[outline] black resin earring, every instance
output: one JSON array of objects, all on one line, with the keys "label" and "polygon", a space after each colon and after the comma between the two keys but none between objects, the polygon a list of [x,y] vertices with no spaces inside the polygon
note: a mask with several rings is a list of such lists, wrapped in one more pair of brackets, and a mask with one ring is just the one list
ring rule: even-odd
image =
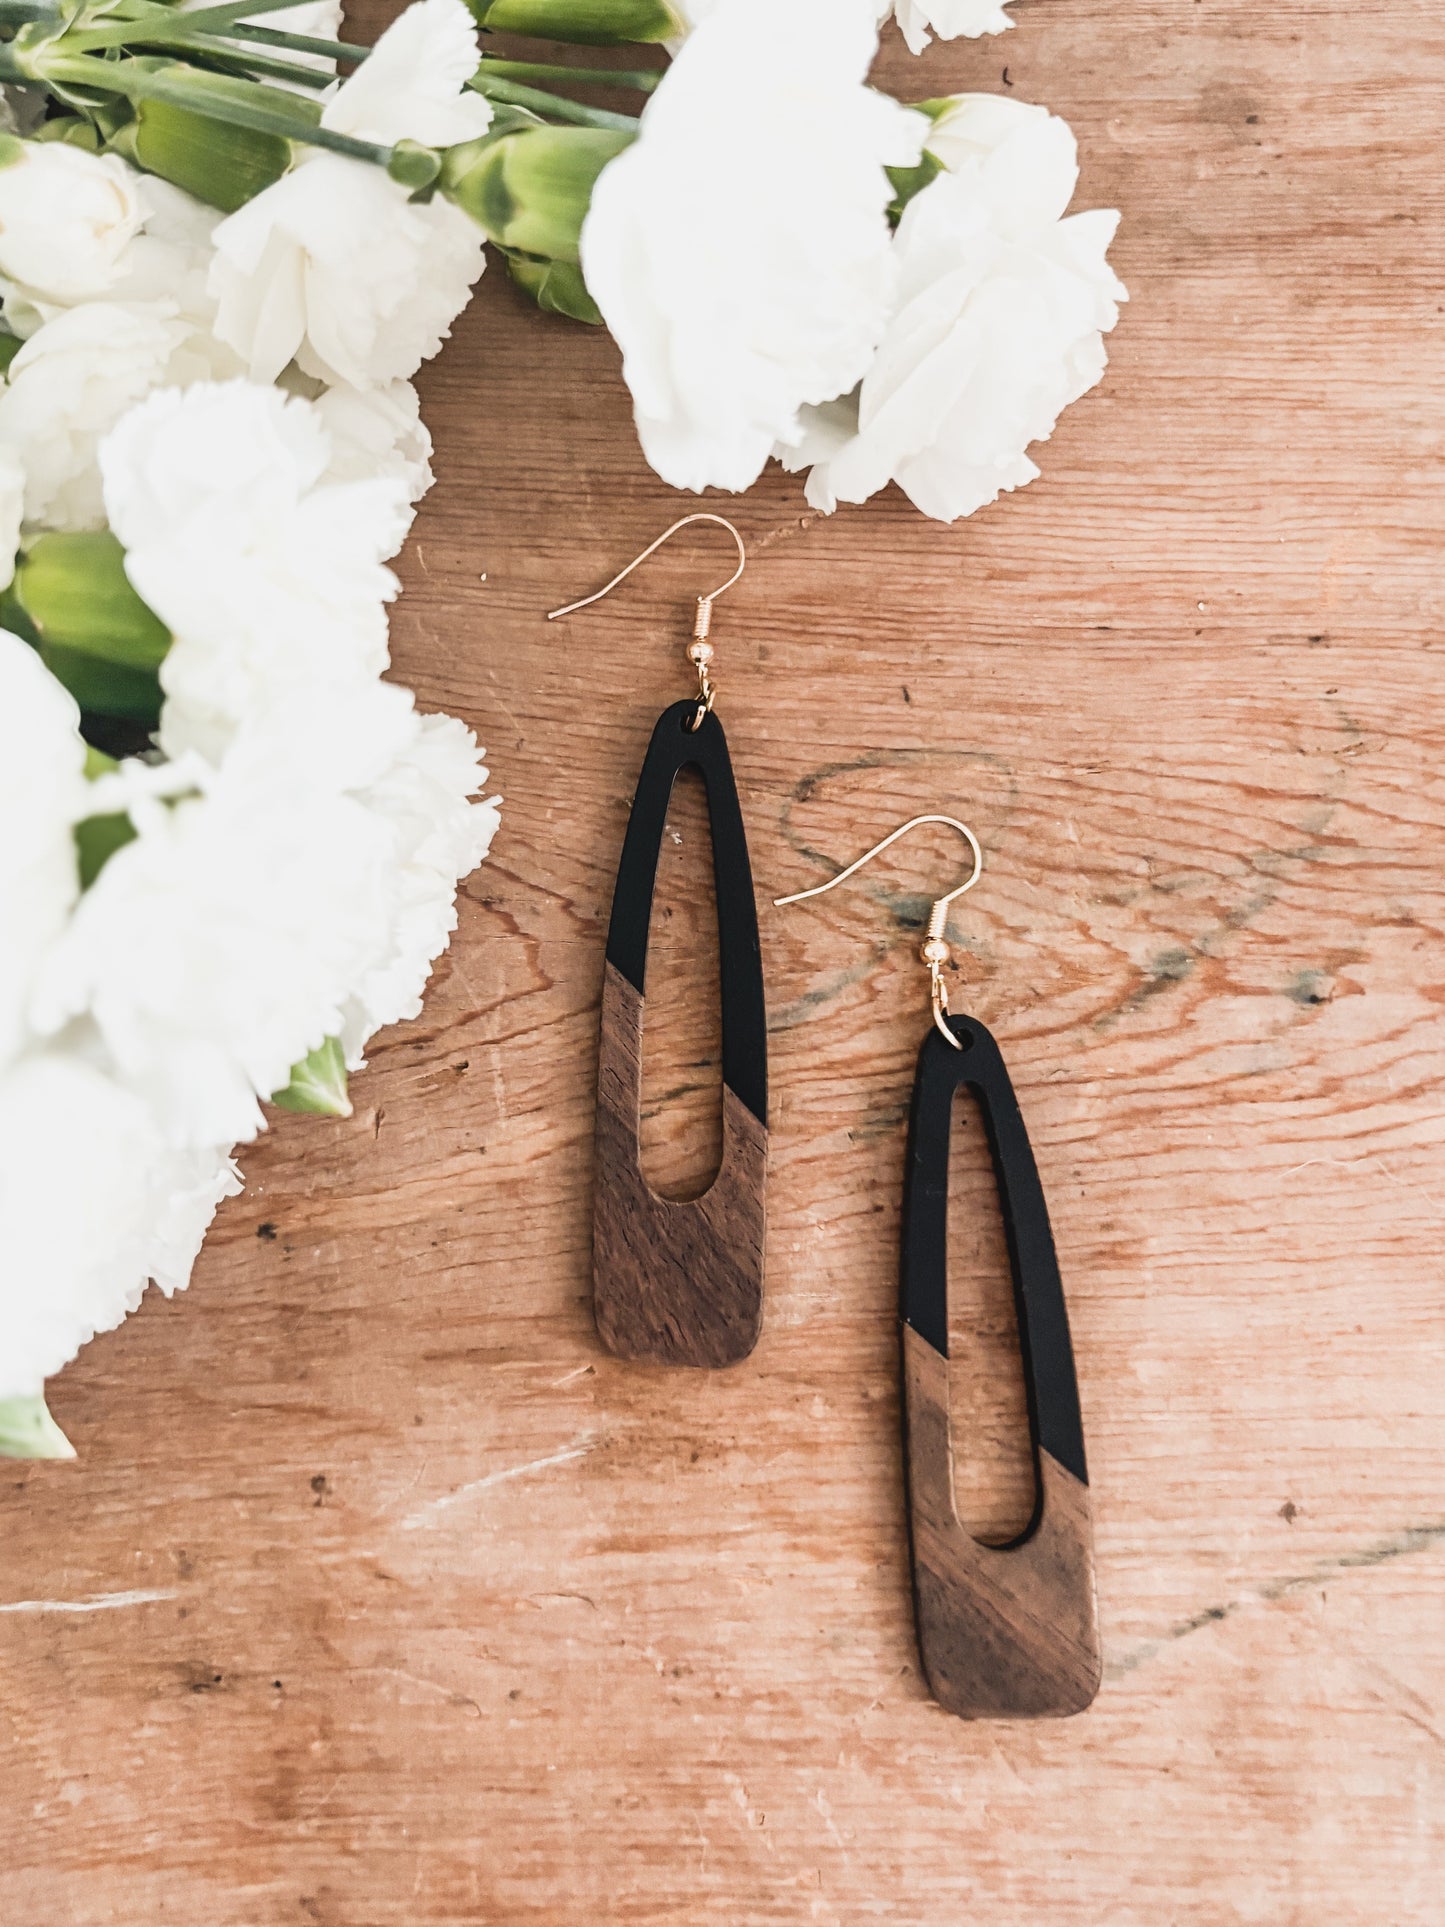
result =
[{"label": "black resin earring", "polygon": [[[826,884],[776,900],[780,906],[819,895],[839,884],[912,828],[937,821],[960,831],[971,847],[975,867],[966,882],[934,903],[921,956],[930,973],[932,1023],[919,1052],[910,1121],[901,1226],[900,1298],[905,1454],[916,1620],[924,1671],[937,1702],[963,1717],[1023,1718],[1067,1715],[1087,1708],[1099,1688],[1101,1665],[1094,1574],[1092,1516],[1071,1337],[1046,1203],[1018,1102],[995,1039],[980,1021],[950,1014],[942,970],[951,955],[944,936],[949,904],[978,882],[982,853],[969,827],[947,816],[924,815],[907,822]],[[977,1099],[989,1144],[1008,1247],[1027,1399],[1037,1494],[1033,1517],[1024,1532],[1008,1546],[981,1545],[960,1522],[955,1501],[948,1378],[947,1223],[951,1117],[955,1092],[962,1085]]]},{"label": "black resin earring", "polygon": [[[717,1368],[748,1356],[761,1328],[767,1151],[766,1023],[757,919],[746,837],[725,734],[714,709],[709,633],[714,602],[742,575],[746,553],[736,528],[719,516],[700,512],[679,520],[597,593],[552,614],[561,617],[600,599],[677,531],[695,522],[711,522],[729,530],[738,546],[738,568],[721,588],[699,599],[689,658],[698,673],[698,694],[664,709],[656,724],[642,767],[620,859],[608,934],[601,1017],[593,1229],[594,1310],[600,1338],[618,1356]],[[705,1195],[685,1202],[661,1198],[647,1184],[640,1162],[641,1051],[649,929],[659,853],[670,795],[679,772],[697,767],[705,785],[712,837],[721,980],[723,1149],[719,1172]]]}]

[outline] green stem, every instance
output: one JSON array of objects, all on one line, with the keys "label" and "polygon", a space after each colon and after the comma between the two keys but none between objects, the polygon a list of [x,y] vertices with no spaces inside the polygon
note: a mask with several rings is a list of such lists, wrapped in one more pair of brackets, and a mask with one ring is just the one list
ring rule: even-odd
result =
[{"label": "green stem", "polygon": [[[556,66],[538,62],[515,61],[483,53],[485,71],[503,79],[551,84],[608,85],[650,93],[662,77],[661,70],[610,70]],[[361,44],[298,35],[248,22],[238,22],[224,32],[227,39],[252,42],[285,51],[313,54],[344,64],[357,64],[368,58],[373,49]]]},{"label": "green stem", "polygon": [[306,104],[297,96],[283,95],[257,82],[254,98],[190,86],[181,71],[144,69],[128,61],[115,62],[48,52],[34,79],[118,94],[132,101],[151,99],[164,101],[214,120],[286,139],[304,142],[353,158],[388,167],[394,154],[392,148],[334,132],[303,117]]},{"label": "green stem", "polygon": [[484,71],[503,78],[521,81],[535,80],[548,84],[573,84],[621,87],[651,93],[662,77],[662,70],[613,70],[551,66],[545,63],[517,61],[491,56],[483,53]]},{"label": "green stem", "polygon": [[366,46],[293,34],[247,22],[238,22],[225,32],[226,39],[253,42],[283,50],[315,54],[344,63],[358,63],[368,57],[372,49]]},{"label": "green stem", "polygon": [[324,90],[333,83],[335,76],[325,70],[246,51],[233,46],[226,40],[178,33],[163,43],[148,38],[129,50],[139,54],[148,52],[169,53],[177,51],[189,57],[185,63],[205,70],[223,73],[238,79],[262,78],[284,81],[305,89]]},{"label": "green stem", "polygon": [[123,47],[151,37],[162,38],[183,25],[187,33],[215,33],[228,31],[246,15],[279,11],[296,4],[296,0],[227,0],[226,4],[199,9],[181,16],[167,6],[146,6],[126,19],[116,20],[105,26],[81,29],[66,34],[63,44],[64,51],[83,53],[113,47]]},{"label": "green stem", "polygon": [[549,119],[628,133],[635,132],[639,125],[637,118],[583,105],[538,89],[522,86],[507,80],[491,78],[487,68],[482,68],[467,84],[490,100],[527,108]]}]

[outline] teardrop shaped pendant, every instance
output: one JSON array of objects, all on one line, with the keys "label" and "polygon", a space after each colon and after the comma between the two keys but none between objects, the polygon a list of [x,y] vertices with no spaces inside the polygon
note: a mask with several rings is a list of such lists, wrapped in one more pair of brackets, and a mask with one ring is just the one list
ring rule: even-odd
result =
[{"label": "teardrop shaped pendant", "polygon": [[[955,1714],[977,1718],[1050,1717],[1080,1712],[1093,1701],[1101,1678],[1090,1501],[1077,1384],[1067,1315],[1043,1190],[1015,1094],[996,1042],[981,1022],[944,1017],[961,1050],[931,1028],[920,1051],[911,1114],[903,1209],[901,1291],[906,1465],[918,1637],[925,1674],[936,1701]],[[990,1147],[1010,1259],[1036,1477],[1035,1513],[1024,1533],[1006,1547],[981,1544],[961,1524],[955,1503],[948,1381],[947,1224],[950,1133],[954,1094],[961,1084],[977,1098]]]},{"label": "teardrop shaped pendant", "polygon": [[[602,1002],[593,1227],[594,1312],[600,1337],[614,1355],[703,1367],[728,1366],[751,1353],[761,1328],[767,1150],[766,1022],[757,918],[745,831],[725,735],[716,714],[691,698],[671,705],[658,718],[641,771],[621,855],[609,928]],[[713,848],[721,983],[723,1150],[717,1177],[705,1195],[687,1202],[662,1199],[647,1184],[640,1161],[641,1052],[649,930],[658,861],[668,805],[676,776],[696,766],[705,783]]]}]

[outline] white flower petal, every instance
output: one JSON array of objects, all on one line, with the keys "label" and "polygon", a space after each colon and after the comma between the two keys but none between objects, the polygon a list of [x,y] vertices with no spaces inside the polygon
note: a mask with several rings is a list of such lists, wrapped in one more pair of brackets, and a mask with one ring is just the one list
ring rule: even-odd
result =
[{"label": "white flower petal", "polygon": [[132,304],[92,302],[58,313],[26,341],[11,362],[8,381],[0,391],[0,443],[14,451],[26,471],[24,520],[28,526],[77,530],[103,527],[104,515],[96,456],[99,441],[135,403],[160,385],[182,384],[210,377],[215,372],[213,340],[179,316],[170,303]]},{"label": "white flower petal", "polygon": [[361,794],[368,807],[392,825],[397,871],[392,921],[350,1003],[342,1035],[349,1062],[356,1063],[368,1037],[383,1026],[418,1015],[433,961],[446,947],[456,922],[456,882],[477,866],[488,851],[499,822],[499,799],[471,801],[488,779],[474,735],[456,717],[433,715],[417,717],[414,737]]},{"label": "white flower petal", "polygon": [[364,387],[410,377],[440,346],[484,267],[483,235],[467,215],[440,197],[425,205],[410,202],[406,190],[373,165],[317,151],[217,227],[209,286],[217,304],[216,333],[243,359],[254,380],[273,381],[294,357],[305,372],[327,382]]},{"label": "white flower petal", "polygon": [[176,637],[160,672],[166,698],[159,740],[171,756],[192,748],[217,757],[246,719],[287,699],[300,702],[378,674],[388,663],[385,603],[396,594],[396,580],[383,561],[399,549],[410,521],[409,476],[401,470],[364,480],[331,481],[332,441],[319,406],[255,384],[237,382],[158,393],[126,417],[100,448],[105,505],[110,525],[126,548],[129,579]]},{"label": "white flower petal", "polygon": [[0,163],[0,277],[45,298],[66,302],[106,295],[116,281],[127,245],[139,230],[148,204],[140,175],[117,156],[91,154],[67,142],[24,142],[16,158]]},{"label": "white flower petal", "polygon": [[1042,109],[987,97],[963,97],[943,122],[943,148],[956,171],[943,173],[907,204],[896,238],[898,306],[856,397],[857,431],[839,442],[836,417],[826,435],[816,418],[803,449],[785,457],[790,467],[817,450],[806,496],[819,509],[866,499],[893,479],[925,514],[947,521],[966,515],[1038,476],[1027,447],[1051,434],[1060,411],[1098,382],[1107,363],[1101,336],[1115,325],[1125,291],[1104,259],[1118,216],[1101,210],[1060,220],[1077,176],[1072,135]]},{"label": "white flower petal", "polygon": [[374,476],[399,479],[414,504],[431,488],[434,479],[430,463],[433,446],[431,435],[421,418],[417,391],[409,381],[399,381],[366,390],[341,385],[324,391],[314,403],[330,437],[331,453],[327,474],[332,481],[360,481]]},{"label": "white flower petal", "polygon": [[481,64],[475,23],[463,0],[416,0],[381,35],[368,58],[343,83],[323,111],[322,122],[326,129],[389,145],[407,138],[434,147],[445,147],[477,138],[487,130],[492,118],[492,104],[466,86]]},{"label": "white flower petal", "polygon": [[944,40],[962,36],[973,38],[1006,31],[1015,24],[1003,8],[1010,0],[886,0],[879,18],[886,20],[890,13],[895,14],[910,51],[920,54],[930,42],[930,30]]},{"label": "white flower petal", "polygon": [[691,35],[643,113],[640,139],[603,170],[581,235],[584,278],[621,347],[643,449],[655,469],[676,487],[745,489],[756,478],[774,444],[794,442],[802,432],[799,411],[855,384],[887,322],[894,271],[885,209],[893,193],[884,166],[916,163],[927,123],[864,84],[877,40],[871,0],[720,0]]},{"label": "white flower petal", "polygon": [[292,1065],[331,1035],[361,1041],[378,1024],[411,1008],[451,928],[456,877],[481,857],[495,825],[495,806],[468,801],[484,777],[471,735],[451,719],[419,718],[406,691],[375,681],[311,708],[290,704],[252,720],[190,798],[132,808],[137,837],[112,855],[53,948],[32,1003],[38,1027],[50,1034],[81,1018],[91,1023],[121,1083],[148,1101],[169,1144],[200,1147],[251,1137],[261,1126],[260,1102],[287,1083]]},{"label": "white flower petal", "polygon": [[168,1292],[184,1287],[202,1237],[220,1198],[240,1188],[225,1149],[167,1150],[143,1101],[76,1055],[40,1052],[0,1073],[0,1398],[32,1395],[96,1333],[113,1327],[137,1306],[151,1274]]},{"label": "white flower petal", "polygon": [[76,704],[28,644],[0,630],[0,714],[5,718],[6,752],[0,759],[0,986],[0,1070],[17,1055],[27,1040],[29,999],[46,950],[63,929],[79,891],[73,824],[83,811],[86,789],[83,773],[85,757]]},{"label": "white flower petal", "polygon": [[17,450],[0,440],[0,589],[7,588],[13,580],[24,515],[25,481],[24,468]]}]

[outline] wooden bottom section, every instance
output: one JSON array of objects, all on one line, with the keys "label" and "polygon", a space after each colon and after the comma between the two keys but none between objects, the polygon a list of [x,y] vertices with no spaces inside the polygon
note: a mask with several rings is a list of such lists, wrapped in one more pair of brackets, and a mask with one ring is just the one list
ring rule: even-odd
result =
[{"label": "wooden bottom section", "polygon": [[1008,1548],[982,1545],[961,1525],[955,1507],[946,1358],[907,1324],[903,1329],[907,1465],[917,1624],[924,1671],[935,1699],[948,1710],[968,1718],[1037,1718],[1069,1715],[1086,1709],[1099,1689],[1101,1665],[1093,1560],[1092,1514],[1088,1487],[1043,1449],[1037,1452],[1039,1503],[1034,1522],[1021,1540]]},{"label": "wooden bottom section", "polygon": [[639,1140],[643,999],[630,982],[608,963],[604,982],[599,1073],[593,1230],[594,1308],[599,1335],[617,1356],[704,1367],[723,1367],[749,1355],[761,1330],[768,1131],[727,1084],[723,1084],[723,1152],[717,1179],[700,1199],[678,1202],[658,1197],[641,1174]]}]

